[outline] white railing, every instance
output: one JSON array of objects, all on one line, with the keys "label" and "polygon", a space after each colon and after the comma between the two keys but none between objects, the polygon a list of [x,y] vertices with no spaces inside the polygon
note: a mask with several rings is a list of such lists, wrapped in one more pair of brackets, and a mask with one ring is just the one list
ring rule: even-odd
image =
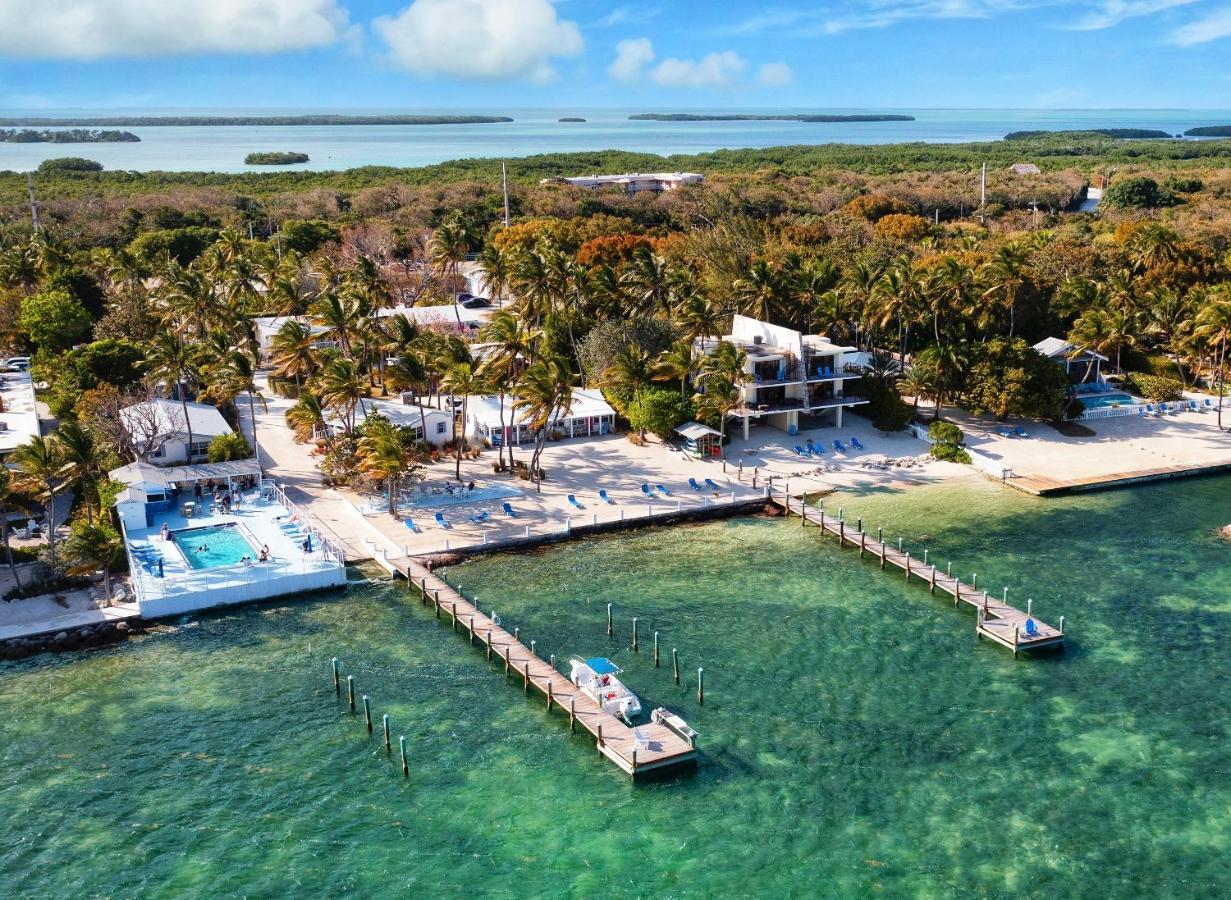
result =
[{"label": "white railing", "polygon": [[135,596],[139,603],[145,599],[145,592],[139,572],[138,562],[132,554],[130,542],[127,535],[124,513],[119,514],[121,535],[129,570],[129,580]]},{"label": "white railing", "polygon": [[1135,415],[1141,415],[1140,411],[1147,405],[1143,403],[1134,403],[1117,406],[1100,407],[1088,409],[1075,419],[1077,421],[1092,420]]},{"label": "white railing", "polygon": [[311,524],[314,520],[303,512],[294,502],[290,501],[282,487],[276,483],[267,482],[264,487],[271,490],[275,500],[294,516],[316,540],[323,556],[336,562],[340,565],[345,565],[345,555],[341,549],[321,533],[320,529]]}]

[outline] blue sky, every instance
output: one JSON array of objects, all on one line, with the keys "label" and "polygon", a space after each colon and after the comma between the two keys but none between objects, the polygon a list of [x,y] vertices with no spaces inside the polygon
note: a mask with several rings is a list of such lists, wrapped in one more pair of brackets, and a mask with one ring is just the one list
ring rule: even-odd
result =
[{"label": "blue sky", "polygon": [[487,110],[540,106],[669,107],[1158,107],[1231,108],[1231,0],[793,0],[765,3],[687,0],[645,0],[641,3],[553,0],[0,0],[0,108],[137,107],[469,108]]}]

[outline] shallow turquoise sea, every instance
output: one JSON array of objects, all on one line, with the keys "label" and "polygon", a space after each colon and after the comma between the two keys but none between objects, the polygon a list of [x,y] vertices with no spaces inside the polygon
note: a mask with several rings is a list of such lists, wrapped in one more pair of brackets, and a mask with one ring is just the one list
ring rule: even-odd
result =
[{"label": "shallow turquoise sea", "polygon": [[[1231,767],[1229,763],[1231,547],[1214,533],[1231,519],[1231,479],[1205,479],[1043,502],[982,481],[830,498],[873,527],[997,591],[1002,585],[1051,623],[1064,613],[1071,641],[1061,654],[1020,658],[975,637],[973,615],[788,521],[750,518],[675,530],[650,530],[462,564],[445,573],[547,653],[613,656],[648,706],[667,704],[701,731],[702,762],[695,773],[635,786],[517,682],[394,585],[355,586],[341,594],[190,619],[114,649],[5,664],[0,671],[0,896],[773,896],[887,896],[1210,897],[1231,894]],[[327,673],[334,654],[374,702],[376,738],[335,699]],[[411,750],[408,781],[381,746],[379,716],[386,711]],[[669,648],[680,649],[685,684],[672,684]],[[653,668],[649,633],[660,631],[665,666]],[[695,702],[696,667],[706,667],[705,705]],[[641,623],[641,653],[629,650],[631,616]],[[606,603],[615,603],[617,636],[605,636]]]}]

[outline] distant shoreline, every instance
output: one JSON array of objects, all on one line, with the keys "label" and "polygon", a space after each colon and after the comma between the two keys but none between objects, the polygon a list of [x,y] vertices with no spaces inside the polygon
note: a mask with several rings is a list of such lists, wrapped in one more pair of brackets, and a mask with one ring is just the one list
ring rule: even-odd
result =
[{"label": "distant shoreline", "polygon": [[667,114],[653,113],[629,115],[630,121],[691,122],[756,121],[794,121],[808,123],[881,122],[916,121],[913,115],[894,114],[863,114],[841,115],[815,114],[700,114],[678,113]]},{"label": "distant shoreline", "polygon": [[366,125],[442,125],[510,123],[515,119],[505,116],[459,115],[425,116],[413,115],[370,116],[325,115],[299,115],[295,116],[141,116],[55,118],[42,117],[0,118],[0,127],[105,126],[148,127],[183,126],[293,126]]}]

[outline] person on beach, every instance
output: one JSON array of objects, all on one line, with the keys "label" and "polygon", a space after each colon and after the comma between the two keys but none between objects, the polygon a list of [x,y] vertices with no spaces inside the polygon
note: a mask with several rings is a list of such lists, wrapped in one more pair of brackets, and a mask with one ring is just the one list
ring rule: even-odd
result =
[{"label": "person on beach", "polygon": [[262,547],[259,553],[259,562],[267,562],[269,559],[269,551],[267,546],[262,546]]},{"label": "person on beach", "polygon": [[163,523],[160,529],[160,536],[163,541],[169,540],[169,529],[167,524]]}]

